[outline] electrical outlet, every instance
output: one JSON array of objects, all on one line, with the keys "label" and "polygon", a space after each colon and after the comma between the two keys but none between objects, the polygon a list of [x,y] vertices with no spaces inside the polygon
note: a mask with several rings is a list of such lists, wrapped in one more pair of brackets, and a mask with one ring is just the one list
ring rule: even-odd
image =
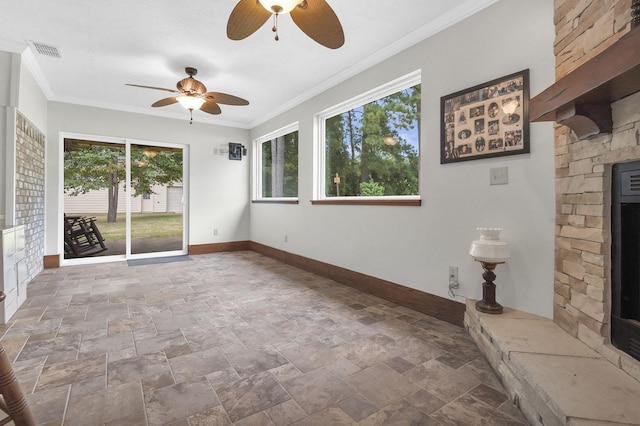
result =
[{"label": "electrical outlet", "polygon": [[288,241],[288,237],[286,234],[284,237],[284,242],[287,243]]},{"label": "electrical outlet", "polygon": [[218,229],[214,229],[213,231],[213,235],[216,236],[218,235]]},{"label": "electrical outlet", "polygon": [[457,283],[458,281],[458,267],[454,266],[449,266],[449,281],[450,283],[454,282]]}]

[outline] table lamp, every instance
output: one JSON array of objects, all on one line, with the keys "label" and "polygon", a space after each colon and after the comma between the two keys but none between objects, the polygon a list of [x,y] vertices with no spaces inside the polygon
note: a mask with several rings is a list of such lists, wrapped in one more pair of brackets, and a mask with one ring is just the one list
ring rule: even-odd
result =
[{"label": "table lamp", "polygon": [[469,253],[475,261],[480,262],[484,272],[482,275],[485,281],[483,284],[483,298],[476,303],[476,309],[481,312],[492,314],[499,314],[503,312],[503,308],[495,299],[495,285],[493,282],[496,277],[494,270],[497,265],[505,263],[506,260],[510,258],[510,252],[507,243],[500,241],[499,236],[503,228],[476,228],[480,233],[480,239],[472,241]]}]

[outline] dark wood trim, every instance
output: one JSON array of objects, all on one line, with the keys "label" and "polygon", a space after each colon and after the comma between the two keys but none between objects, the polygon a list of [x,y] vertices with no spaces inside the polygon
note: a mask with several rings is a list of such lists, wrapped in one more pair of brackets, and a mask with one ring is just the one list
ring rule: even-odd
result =
[{"label": "dark wood trim", "polygon": [[319,275],[384,299],[440,319],[459,326],[463,326],[465,304],[391,282],[305,257],[287,252],[254,242],[250,240],[249,249],[279,261]]},{"label": "dark wood trim", "polygon": [[249,250],[249,241],[231,241],[233,242],[214,243],[194,245],[188,245],[188,255],[194,255],[224,252]]},{"label": "dark wood trim", "polygon": [[283,251],[275,248],[258,243],[251,241],[250,240],[248,249],[255,252],[274,259],[283,263],[286,263],[286,260],[288,252]]},{"label": "dark wood trim", "polygon": [[611,103],[640,91],[640,30],[634,28],[605,50],[556,82],[531,100],[530,105],[530,120],[534,122],[555,121],[568,126],[582,139],[605,133],[610,133],[612,129]]},{"label": "dark wood trim", "polygon": [[298,199],[292,200],[275,200],[261,199],[259,200],[252,200],[251,202],[255,204],[299,204],[299,203]]},{"label": "dark wood trim", "polygon": [[59,268],[60,266],[60,256],[58,255],[46,255],[44,256],[43,257],[43,267],[46,269],[55,268]]},{"label": "dark wood trim", "polygon": [[352,199],[339,199],[333,200],[329,199],[317,200],[311,200],[311,205],[368,205],[391,206],[421,206],[421,199],[405,199],[407,200],[400,199],[384,200],[378,199],[374,200],[370,199],[359,199],[355,197]]}]

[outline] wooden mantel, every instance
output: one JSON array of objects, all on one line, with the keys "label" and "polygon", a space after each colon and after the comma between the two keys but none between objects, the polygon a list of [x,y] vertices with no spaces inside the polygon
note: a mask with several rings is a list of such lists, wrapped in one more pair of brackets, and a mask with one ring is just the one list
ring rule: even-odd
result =
[{"label": "wooden mantel", "polygon": [[640,91],[640,29],[634,28],[607,49],[553,84],[530,101],[530,118],[531,122],[553,121],[570,127],[581,140],[612,131],[612,122],[611,103]]}]

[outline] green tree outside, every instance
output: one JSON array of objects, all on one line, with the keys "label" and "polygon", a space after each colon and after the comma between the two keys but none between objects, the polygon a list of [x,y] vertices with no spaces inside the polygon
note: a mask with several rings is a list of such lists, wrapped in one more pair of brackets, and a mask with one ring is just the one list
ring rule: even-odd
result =
[{"label": "green tree outside", "polygon": [[281,197],[298,197],[298,130],[286,135],[261,143],[262,155],[262,198]]},{"label": "green tree outside", "polygon": [[[421,88],[419,84],[330,118],[326,120],[326,156],[325,185],[327,197],[337,196],[337,189],[332,180],[337,172],[340,177],[340,196],[361,196],[370,195],[373,186],[361,186],[361,183],[376,182],[384,192],[380,194],[377,188],[374,195],[418,195],[419,154],[416,146],[407,141],[403,135],[413,133],[419,141],[419,133]],[[384,140],[398,142],[394,145],[387,144]]]},{"label": "green tree outside", "polygon": [[[118,196],[119,184],[125,180],[125,145],[86,142],[72,143],[65,141],[64,164],[64,192],[73,197],[94,190],[108,189],[108,203],[107,222],[116,222],[117,218]],[[176,151],[132,145],[131,150],[131,182],[132,196],[137,196],[154,193],[151,188],[155,185],[168,185],[182,181],[183,160],[182,151]]]},{"label": "green tree outside", "polygon": [[360,186],[360,195],[365,196],[383,196],[385,190],[383,186],[376,182],[372,180],[366,182],[361,182],[359,186]]}]

